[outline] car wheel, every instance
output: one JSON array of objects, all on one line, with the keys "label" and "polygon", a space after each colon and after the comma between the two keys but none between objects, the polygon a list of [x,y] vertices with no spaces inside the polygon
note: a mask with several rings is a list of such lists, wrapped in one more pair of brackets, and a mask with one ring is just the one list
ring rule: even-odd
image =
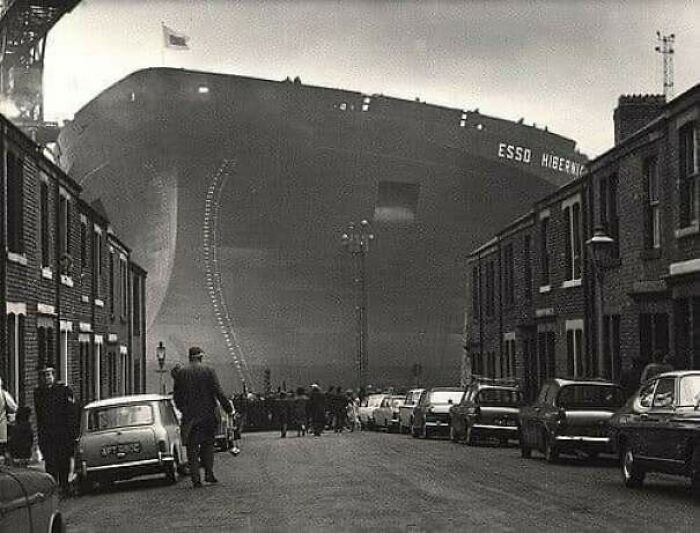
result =
[{"label": "car wheel", "polygon": [[631,488],[640,487],[643,483],[645,475],[645,471],[640,467],[634,455],[631,444],[626,444],[622,450],[621,457],[621,471],[624,485]]},{"label": "car wheel", "polygon": [[90,492],[94,489],[94,481],[88,476],[80,476],[78,482],[78,491],[80,495],[86,494]]},{"label": "car wheel", "polygon": [[420,434],[419,433],[419,429],[415,427],[415,426],[412,421],[411,427],[411,431],[410,429],[413,438],[418,438]]},{"label": "car wheel", "polygon": [[476,434],[471,425],[467,425],[466,428],[466,435],[465,440],[467,445],[470,446],[474,446],[476,443]]},{"label": "car wheel", "polygon": [[559,457],[559,452],[552,440],[549,436],[545,436],[545,458],[548,463],[553,463],[557,461]]},{"label": "car wheel", "polygon": [[175,460],[166,464],[164,472],[165,472],[165,477],[168,484],[175,484],[177,481],[178,462],[176,456]]},{"label": "car wheel", "polygon": [[453,442],[457,443],[459,440],[457,433],[454,427],[452,426],[450,426],[450,440]]}]

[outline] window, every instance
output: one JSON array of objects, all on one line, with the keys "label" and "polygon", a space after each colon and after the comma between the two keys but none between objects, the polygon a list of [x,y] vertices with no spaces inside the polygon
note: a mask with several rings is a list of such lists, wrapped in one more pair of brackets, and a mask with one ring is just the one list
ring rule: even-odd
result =
[{"label": "window", "polygon": [[515,350],[516,348],[515,333],[504,333],[504,354],[501,375],[503,377],[513,377],[515,374],[515,365],[516,355]]},{"label": "window", "polygon": [[608,236],[613,239],[612,250],[614,255],[618,254],[619,232],[619,228],[617,198],[618,181],[617,176],[614,174],[607,177],[600,177],[599,182],[599,222]]},{"label": "window", "polygon": [[134,275],[132,288],[133,292],[132,305],[133,310],[132,317],[133,321],[132,330],[134,336],[137,336],[141,334],[141,285],[139,276]]},{"label": "window", "polygon": [[24,254],[24,238],[23,234],[24,224],[24,184],[23,161],[11,151],[8,150],[6,154],[7,196],[7,242],[8,252],[19,254]]},{"label": "window", "polygon": [[80,401],[84,404],[94,399],[93,393],[94,389],[93,364],[90,352],[89,336],[85,335],[81,335],[79,339],[80,351],[79,350],[80,366],[80,375],[81,377],[79,385],[80,389]]},{"label": "window", "polygon": [[101,292],[101,281],[102,273],[101,262],[103,251],[103,238],[101,230],[96,229],[94,233],[93,263],[93,272],[95,288],[95,293],[99,299]]},{"label": "window", "polygon": [[41,258],[41,267],[49,267],[51,264],[51,246],[49,229],[50,225],[49,198],[49,186],[48,182],[43,179],[40,182],[40,232]]},{"label": "window", "polygon": [[[39,317],[37,325],[38,349],[39,367],[46,365],[51,365],[55,367],[54,334],[53,321],[47,317]],[[60,379],[60,374],[56,376]]]},{"label": "window", "polygon": [[584,360],[583,343],[583,320],[571,320],[566,322],[567,350],[567,359],[569,376],[578,378],[584,376],[586,372]]},{"label": "window", "polygon": [[669,326],[668,315],[665,313],[641,313],[639,317],[640,351],[640,356],[642,360],[648,362],[653,360],[652,356],[655,351],[659,351],[664,355],[668,353],[669,347]]},{"label": "window", "polygon": [[92,368],[93,380],[94,378],[92,392],[95,399],[102,399],[101,380],[101,370],[103,343],[103,338],[100,336],[95,336],[93,348],[93,361]]},{"label": "window", "polygon": [[644,205],[645,213],[644,242],[645,248],[650,249],[659,248],[661,243],[660,213],[659,196],[659,180],[658,161],[656,157],[651,157],[644,161],[643,170],[645,178],[646,200]]},{"label": "window", "polygon": [[57,371],[57,379],[62,380],[66,385],[70,385],[69,374],[68,339],[68,331],[61,329],[60,332],[60,339],[58,363],[56,371]]},{"label": "window", "polygon": [[122,256],[120,259],[120,274],[121,296],[121,314],[122,320],[126,320],[128,313],[128,286],[127,267],[127,263],[126,258]]},{"label": "window", "polygon": [[679,222],[681,228],[686,227],[698,221],[697,209],[696,188],[696,180],[698,173],[698,144],[696,123],[692,122],[685,125],[679,129],[679,172],[680,218]]},{"label": "window", "polygon": [[115,314],[115,252],[112,250],[110,250],[109,257],[109,293],[108,297],[109,299],[110,317],[113,322]]},{"label": "window", "polygon": [[656,380],[652,380],[645,384],[642,388],[639,393],[639,403],[641,407],[647,408],[651,407],[654,389],[657,381]]},{"label": "window", "polygon": [[662,378],[658,380],[652,404],[652,407],[657,408],[667,408],[672,406],[674,402],[675,378]]},{"label": "window", "polygon": [[546,286],[550,284],[549,258],[548,239],[548,235],[549,217],[543,217],[540,222],[540,243],[541,265],[541,275],[540,286]]},{"label": "window", "polygon": [[515,300],[514,289],[514,259],[513,244],[509,242],[504,248],[503,258],[504,266],[504,290],[505,302],[511,306]]},{"label": "window", "polygon": [[[479,311],[479,270],[477,266],[472,267],[472,277],[471,281],[472,293],[472,310],[473,318],[477,319]],[[136,285],[136,279],[135,282]]]},{"label": "window", "polygon": [[59,204],[59,231],[60,249],[62,254],[70,255],[70,235],[71,211],[70,198],[64,193],[60,195]]},{"label": "window", "polygon": [[555,355],[555,348],[556,344],[555,333],[552,331],[540,331],[538,334],[538,374],[540,378],[540,384],[548,378],[552,377],[556,374]]},{"label": "window", "polygon": [[531,257],[531,239],[530,235],[525,235],[523,241],[523,267],[524,277],[523,281],[524,289],[524,296],[527,301],[532,300],[532,280]]},{"label": "window", "polygon": [[108,394],[110,398],[111,397],[116,396],[118,391],[117,374],[117,358],[115,352],[111,351],[107,353]]},{"label": "window", "polygon": [[486,314],[491,317],[495,312],[495,277],[494,262],[490,260],[486,265]]},{"label": "window", "polygon": [[603,355],[604,359],[603,363],[604,375],[600,376],[615,381],[620,381],[621,377],[620,342],[620,315],[604,315],[604,351]]},{"label": "window", "polygon": [[581,217],[580,200],[578,198],[574,201],[563,203],[563,208],[566,231],[565,246],[565,280],[572,281],[581,279]]},{"label": "window", "polygon": [[88,248],[87,239],[88,235],[87,222],[86,220],[81,220],[80,248],[81,260],[81,269],[84,270],[88,268]]},{"label": "window", "polygon": [[3,373],[5,377],[4,387],[9,391],[18,404],[24,403],[25,389],[25,381],[23,377],[25,373],[25,314],[9,313],[7,319],[7,336],[8,356],[4,366]]}]

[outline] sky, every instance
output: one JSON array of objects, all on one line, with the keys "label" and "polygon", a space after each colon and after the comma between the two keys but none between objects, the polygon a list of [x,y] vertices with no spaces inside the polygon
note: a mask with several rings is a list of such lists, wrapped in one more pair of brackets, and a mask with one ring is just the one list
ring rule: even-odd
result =
[{"label": "sky", "polygon": [[[612,112],[620,95],[663,92],[662,57],[653,49],[657,44],[656,31],[675,34],[674,77],[676,96],[700,82],[700,1],[691,0],[564,0],[400,1],[378,0],[84,0],[57,24],[47,39],[44,75],[45,119],[60,121],[68,119],[102,90],[140,68],[163,66],[242,75],[277,80],[299,75],[303,83],[397,97],[471,110],[515,121],[521,119],[575,140],[582,152],[593,158],[613,146]],[[189,51],[165,49],[161,23],[189,37]]]}]

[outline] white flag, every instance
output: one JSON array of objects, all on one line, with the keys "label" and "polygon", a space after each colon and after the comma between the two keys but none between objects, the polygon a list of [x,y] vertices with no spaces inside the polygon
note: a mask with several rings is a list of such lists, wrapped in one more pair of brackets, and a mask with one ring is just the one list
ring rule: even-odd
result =
[{"label": "white flag", "polygon": [[164,40],[165,47],[168,48],[180,50],[189,50],[188,42],[190,37],[184,34],[175,31],[163,24],[162,26],[163,30]]}]

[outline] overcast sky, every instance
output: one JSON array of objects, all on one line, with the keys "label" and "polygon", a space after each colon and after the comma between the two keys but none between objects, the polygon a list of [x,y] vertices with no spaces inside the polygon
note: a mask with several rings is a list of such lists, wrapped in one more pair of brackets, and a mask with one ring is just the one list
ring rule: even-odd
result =
[{"label": "overcast sky", "polygon": [[[523,0],[441,1],[219,0],[83,0],[50,34],[47,45],[45,71],[45,115],[48,120],[66,120],[103,89],[139,68],[161,65],[274,79],[299,75],[304,83],[421,100],[451,107],[469,109],[512,120],[521,118],[576,140],[582,152],[595,157],[613,145],[612,111],[620,94],[662,92],[661,56],[654,51],[657,30],[676,35],[674,62],[676,95],[700,82],[700,1],[684,0],[587,1],[583,0],[530,1]],[[161,22],[190,37],[190,51],[164,50]]]}]

